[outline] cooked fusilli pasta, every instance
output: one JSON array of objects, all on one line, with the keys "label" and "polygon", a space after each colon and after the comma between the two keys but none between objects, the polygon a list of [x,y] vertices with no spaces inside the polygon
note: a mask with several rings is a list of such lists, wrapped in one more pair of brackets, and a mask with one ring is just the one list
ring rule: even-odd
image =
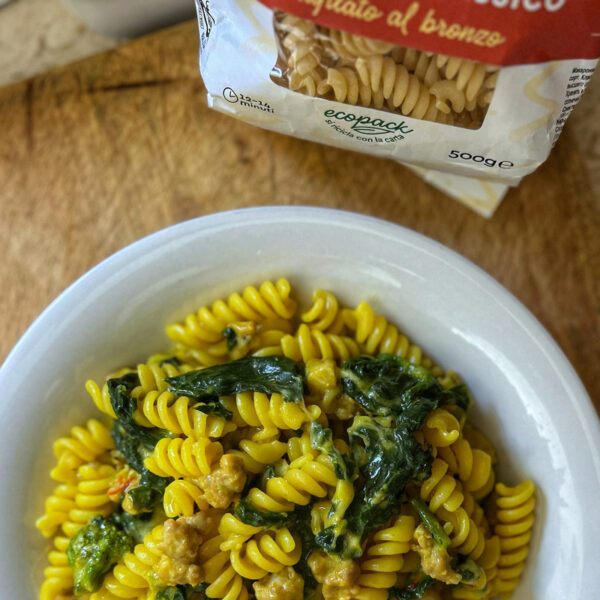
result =
[{"label": "cooked fusilli pasta", "polygon": [[344,324],[338,301],[335,295],[328,291],[322,290],[315,290],[312,295],[313,304],[305,311],[300,315],[303,322],[308,324],[312,329],[334,334],[340,335],[344,327]]},{"label": "cooked fusilli pasta", "polygon": [[286,335],[281,341],[281,350],[283,355],[293,360],[307,362],[311,360],[320,358],[327,359],[346,360],[361,353],[358,345],[352,338],[324,332],[318,329],[311,329],[307,324],[301,324],[295,335]]},{"label": "cooked fusilli pasta", "polygon": [[404,557],[409,551],[415,528],[415,519],[411,516],[401,515],[388,527],[378,530],[367,544],[364,554],[360,564],[361,573],[358,579],[358,585],[365,588],[364,592],[369,598],[373,597],[369,590],[386,590],[395,585],[398,573],[404,565]]},{"label": "cooked fusilli pasta", "polygon": [[279,528],[275,532],[269,531],[262,532],[253,537],[239,547],[231,550],[230,557],[231,565],[238,574],[247,579],[254,580],[260,579],[268,573],[275,573],[287,566],[293,566],[299,561],[301,554],[301,544],[290,532],[287,528]]},{"label": "cooked fusilli pasta", "polygon": [[227,341],[224,337],[224,331],[233,324],[243,321],[250,321],[263,324],[269,322],[269,329],[284,329],[288,327],[287,323],[296,311],[296,303],[291,297],[291,288],[286,279],[280,279],[276,282],[264,282],[258,289],[253,286],[246,287],[241,294],[235,293],[229,296],[226,302],[221,300],[215,302],[211,307],[202,307],[195,313],[189,314],[182,323],[171,324],[167,328],[167,335],[174,341],[186,347],[203,351],[203,354],[196,355],[203,364],[213,364],[227,360],[228,352]]},{"label": "cooked fusilli pasta", "polygon": [[200,477],[204,475],[209,475],[223,454],[223,447],[219,442],[211,441],[207,438],[196,440],[192,438],[176,438],[172,439],[163,438],[156,444],[153,454],[144,460],[144,464],[151,472],[161,477],[188,478]]},{"label": "cooked fusilli pasta", "polygon": [[[534,487],[530,480],[514,487],[495,483],[497,458],[492,443],[468,422],[469,393],[455,373],[441,369],[383,315],[377,315],[366,301],[349,308],[328,290],[315,290],[310,306],[297,313],[289,282],[282,279],[248,288],[167,327],[174,346],[170,353],[152,356],[144,363],[114,371],[101,386],[90,379],[85,386],[97,408],[112,420],[111,429],[93,418],[53,444],[57,463],[51,473],[58,482],[35,525],[52,543],[40,591],[40,600],[55,600],[75,596],[91,600],[191,598],[201,592],[208,598],[234,600],[300,600],[312,596],[350,600],[388,600],[391,589],[402,598],[418,585],[424,599],[489,600],[496,594],[511,594],[525,565],[533,523]],[[393,105],[396,82],[387,71],[406,71],[409,79],[426,78],[420,87],[448,83],[468,91],[472,81],[452,61],[351,35],[336,35],[324,44],[324,30],[295,17],[284,21],[294,70],[308,77],[318,70],[321,85],[337,85],[318,62],[343,53],[343,61],[328,68],[353,74],[357,88]]]},{"label": "cooked fusilli pasta", "polygon": [[90,419],[84,427],[75,426],[71,429],[70,436],[62,437],[55,441],[53,448],[57,460],[57,464],[50,473],[51,477],[57,481],[66,482],[72,480],[76,475],[77,468],[85,462],[95,461],[103,454],[115,447],[108,428],[96,419]]},{"label": "cooked fusilli pasta", "polygon": [[272,394],[269,398],[267,394],[256,392],[243,392],[232,398],[222,398],[223,405],[233,413],[233,422],[238,426],[248,425],[252,427],[262,428],[259,437],[265,439],[278,435],[280,430],[297,430],[305,423],[316,420],[320,414],[319,407],[306,407],[303,401],[297,404],[286,402],[280,394]]},{"label": "cooked fusilli pasta", "polygon": [[414,344],[382,315],[376,315],[368,303],[362,302],[353,310],[345,309],[343,312],[345,323],[354,333],[355,340],[360,344],[361,350],[367,354],[390,353],[405,358],[415,365],[419,365],[431,370],[436,376],[442,374],[442,370],[433,364],[432,360],[424,355],[420,347]]},{"label": "cooked fusilli pasta", "polygon": [[534,521],[535,489],[534,483],[528,480],[514,487],[510,487],[500,483],[495,486],[497,510],[495,532],[500,538],[500,556],[497,563],[497,570],[495,584],[495,591],[502,594],[510,594],[517,585],[525,564],[529,551],[529,545]]}]

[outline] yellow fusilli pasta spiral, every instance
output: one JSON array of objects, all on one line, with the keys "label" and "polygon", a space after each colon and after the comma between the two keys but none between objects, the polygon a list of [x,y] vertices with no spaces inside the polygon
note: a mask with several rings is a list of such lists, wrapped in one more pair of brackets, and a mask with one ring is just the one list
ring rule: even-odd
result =
[{"label": "yellow fusilli pasta spiral", "polygon": [[451,540],[450,547],[458,552],[475,560],[479,559],[485,548],[485,537],[490,531],[482,509],[471,493],[463,489],[462,484],[457,481],[457,491],[462,495],[462,503],[458,508],[451,510],[444,506],[437,510],[436,515],[441,521]]},{"label": "yellow fusilli pasta spiral", "polygon": [[315,535],[324,530],[327,526],[326,522],[331,508],[331,502],[328,500],[322,500],[314,503],[311,509],[311,530],[314,536]]},{"label": "yellow fusilli pasta spiral", "polygon": [[360,563],[361,573],[357,583],[363,588],[377,590],[387,590],[395,584],[397,575],[404,563],[404,555],[409,552],[415,528],[415,519],[411,516],[401,515],[389,526],[381,529],[374,534],[368,543]]},{"label": "yellow fusilli pasta spiral", "polygon": [[475,560],[479,559],[485,548],[485,536],[484,529],[476,524],[463,507],[450,511],[442,507],[438,511],[436,516],[442,521],[445,530],[448,530],[450,539],[450,548],[466,556],[469,556]]},{"label": "yellow fusilli pasta spiral", "polygon": [[233,413],[233,422],[240,427],[246,425],[262,429],[260,438],[270,438],[279,434],[280,430],[298,430],[303,424],[318,419],[321,410],[315,406],[307,407],[303,401],[297,403],[285,401],[281,394],[275,393],[269,395],[258,392],[244,392],[238,394],[233,398],[222,398],[221,401],[224,406]]},{"label": "yellow fusilli pasta spiral", "polygon": [[449,445],[438,448],[438,455],[448,464],[450,472],[458,475],[466,490],[473,493],[476,499],[484,498],[492,490],[495,476],[492,467],[492,457],[481,449],[473,449],[465,438],[461,437]]},{"label": "yellow fusilli pasta spiral", "polygon": [[219,524],[218,532],[222,540],[219,547],[222,551],[227,551],[241,548],[243,544],[256,534],[262,532],[265,527],[259,526],[254,526],[244,523],[237,517],[230,513],[226,513],[222,518]]},{"label": "yellow fusilli pasta spiral", "polygon": [[85,387],[98,409],[105,414],[113,418],[117,418],[112,406],[111,401],[107,386],[103,384],[102,389],[94,380],[90,380],[86,381]]},{"label": "yellow fusilli pasta spiral", "polygon": [[469,443],[473,449],[477,448],[487,453],[492,458],[492,465],[496,465],[498,461],[495,448],[491,441],[480,431],[467,422],[463,428],[463,436]]},{"label": "yellow fusilli pasta spiral", "polygon": [[296,309],[296,303],[291,297],[291,287],[286,279],[280,279],[275,283],[267,281],[261,284],[258,289],[253,286],[249,286],[244,289],[241,295],[237,293],[230,295],[227,301],[219,300],[210,307],[202,307],[198,311],[187,316],[183,322],[169,325],[166,331],[168,336],[174,341],[188,347],[202,349],[217,345],[219,349],[215,351],[215,358],[226,357],[227,353],[226,343],[223,337],[223,331],[231,323],[239,321],[253,321],[258,323],[270,319],[279,319],[288,320],[292,318]]},{"label": "yellow fusilli pasta spiral", "polygon": [[66,482],[74,478],[78,467],[85,462],[97,460],[100,455],[115,447],[109,429],[96,419],[89,419],[84,427],[77,426],[72,428],[69,436],[59,438],[54,442],[53,449],[58,463],[50,472],[51,477],[57,481]]},{"label": "yellow fusilli pasta spiral", "polygon": [[56,487],[51,495],[45,500],[45,514],[36,520],[35,524],[45,537],[49,538],[53,536],[62,525],[69,520],[69,512],[76,507],[75,499],[78,489],[76,483],[62,484]]},{"label": "yellow fusilli pasta spiral", "polygon": [[219,416],[209,415],[193,408],[198,402],[185,396],[178,397],[170,392],[149,391],[142,399],[138,399],[138,409],[136,417],[140,424],[150,427],[156,427],[167,430],[176,435],[184,435],[193,439],[212,438],[219,438],[236,429],[236,425],[231,421]]},{"label": "yellow fusilli pasta spiral", "polygon": [[183,479],[179,479],[172,482],[166,487],[163,500],[164,511],[168,518],[182,517],[180,516],[190,517],[199,510],[202,511],[208,509],[209,505],[205,499],[203,491],[197,484],[192,481]]},{"label": "yellow fusilli pasta spiral", "polygon": [[238,449],[229,450],[229,454],[240,457],[244,465],[244,469],[251,474],[257,474],[262,472],[266,465],[272,464],[276,462],[285,454],[287,447],[285,443],[275,439],[263,441],[257,441],[249,439],[244,439],[239,442]]},{"label": "yellow fusilli pasta spiral", "polygon": [[459,422],[454,415],[444,409],[434,409],[428,416],[422,429],[425,440],[430,444],[438,448],[450,446],[458,440],[461,434],[461,428]]},{"label": "yellow fusilli pasta spiral", "polygon": [[318,330],[339,335],[342,331],[344,327],[344,323],[337,298],[333,293],[323,290],[315,290],[312,295],[312,305],[305,311],[301,315],[302,321],[308,325],[314,330]]},{"label": "yellow fusilli pasta spiral", "polygon": [[507,594],[512,592],[518,583],[529,551],[529,546],[534,520],[535,496],[535,487],[532,481],[527,480],[514,487],[510,487],[500,483],[495,486],[497,512],[496,516],[497,522],[494,533],[500,537],[501,554],[499,559],[495,585],[495,591],[500,594]]},{"label": "yellow fusilli pasta spiral", "polygon": [[448,464],[439,458],[435,458],[432,464],[431,475],[421,486],[420,491],[421,498],[428,503],[431,511],[435,514],[442,507],[451,512],[455,511],[461,507],[464,497],[459,487],[457,482],[452,476],[448,474]]},{"label": "yellow fusilli pasta spiral", "polygon": [[163,525],[159,525],[144,537],[143,543],[137,544],[132,552],[126,554],[105,578],[99,591],[92,594],[89,600],[119,600],[129,598],[146,598],[146,591],[150,586],[150,582],[155,581],[155,568],[162,555],[160,547],[162,541]]},{"label": "yellow fusilli pasta spiral", "polygon": [[117,504],[110,499],[109,490],[117,475],[116,469],[108,465],[100,465],[87,464],[79,467],[78,472],[77,492],[74,499],[75,505],[69,512],[69,518],[61,525],[66,537],[73,537],[81,527],[85,525],[96,516],[106,517],[116,510]]},{"label": "yellow fusilli pasta spiral", "polygon": [[44,569],[44,581],[42,584],[40,592],[40,600],[55,600],[60,597],[69,595],[74,585],[73,572],[71,567],[68,562],[66,552],[70,539],[63,536],[56,536],[53,541],[54,549],[48,553],[49,566]]},{"label": "yellow fusilli pasta spiral", "polygon": [[323,498],[327,495],[329,489],[335,489],[338,484],[338,480],[332,467],[324,457],[320,457],[313,461],[313,455],[308,455],[299,458],[291,462],[284,476],[269,478],[266,483],[266,491],[262,491],[257,488],[251,488],[247,498],[257,507],[266,511],[275,511],[279,512],[293,510],[294,505],[307,505],[312,497]]},{"label": "yellow fusilli pasta spiral", "polygon": [[176,438],[172,439],[164,438],[157,443],[151,456],[147,457],[144,462],[149,471],[161,477],[192,478],[210,474],[214,465],[218,462],[223,454],[223,448],[220,442],[210,441],[207,437],[196,440],[192,438]]},{"label": "yellow fusilli pasta spiral", "polygon": [[495,587],[494,580],[496,576],[497,569],[497,565],[500,555],[500,541],[498,536],[494,536],[485,539],[485,550],[477,560],[477,563],[484,569],[485,579],[485,584],[477,586],[457,586],[452,591],[452,598],[459,600],[487,600],[495,595]]},{"label": "yellow fusilli pasta spiral", "polygon": [[282,354],[293,360],[306,362],[319,358],[343,361],[360,354],[360,349],[358,345],[352,338],[326,333],[316,329],[311,329],[307,324],[301,324],[294,336],[286,335],[281,341]]},{"label": "yellow fusilli pasta spiral", "polygon": [[230,561],[230,552],[220,550],[220,546],[224,540],[222,536],[218,535],[204,542],[201,547],[199,553],[199,561],[203,569],[206,582],[210,584],[205,591],[207,597],[228,600],[248,600],[248,592],[245,584],[242,578],[233,568]]},{"label": "yellow fusilli pasta spiral", "polygon": [[230,557],[231,564],[235,571],[244,578],[256,580],[261,578],[268,573],[275,573],[287,566],[293,566],[299,561],[301,554],[301,544],[290,532],[287,528],[281,528],[274,531],[267,531],[259,533],[247,541],[240,547],[231,550]]},{"label": "yellow fusilli pasta spiral", "polygon": [[[137,373],[139,380],[139,384],[132,391],[131,396],[137,399],[143,399],[148,392],[157,390],[161,392],[166,391],[168,385],[164,380],[165,378],[179,375],[192,369],[193,367],[187,364],[177,366],[171,363],[161,363],[152,357],[148,363],[138,365],[136,369],[124,369],[113,375],[118,378],[126,373]],[[95,404],[99,410],[113,418],[116,418],[112,405],[107,385],[105,383],[101,389],[96,382],[92,380],[88,380],[85,385],[86,389],[92,398]]]},{"label": "yellow fusilli pasta spiral", "polygon": [[373,355],[381,353],[388,353],[395,354],[410,361],[414,364],[428,369],[436,376],[442,375],[442,370],[433,364],[432,360],[424,355],[420,347],[414,344],[393,325],[383,316],[375,314],[373,310],[367,302],[363,302],[354,310],[345,309],[343,313],[346,324],[354,333],[355,339],[365,353]]}]

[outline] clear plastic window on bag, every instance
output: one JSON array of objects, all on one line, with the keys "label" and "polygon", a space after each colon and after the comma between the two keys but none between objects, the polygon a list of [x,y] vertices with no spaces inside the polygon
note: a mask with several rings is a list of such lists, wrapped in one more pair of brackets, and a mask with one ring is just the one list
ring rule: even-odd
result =
[{"label": "clear plastic window on bag", "polygon": [[317,25],[310,21],[279,11],[274,11],[274,25],[279,51],[278,59],[270,78],[277,84],[303,94],[366,107],[371,107],[419,119],[478,130],[482,125],[495,90],[499,71],[499,67],[459,58],[425,52]]}]

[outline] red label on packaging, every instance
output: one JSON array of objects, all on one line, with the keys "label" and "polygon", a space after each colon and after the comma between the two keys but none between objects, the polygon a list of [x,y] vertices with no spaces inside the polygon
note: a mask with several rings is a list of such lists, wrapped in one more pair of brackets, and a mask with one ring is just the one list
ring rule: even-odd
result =
[{"label": "red label on packaging", "polygon": [[569,59],[594,59],[600,57],[600,0],[313,0],[260,0],[263,4],[311,20],[320,25],[425,51],[475,60],[483,63],[501,65],[517,65]]}]

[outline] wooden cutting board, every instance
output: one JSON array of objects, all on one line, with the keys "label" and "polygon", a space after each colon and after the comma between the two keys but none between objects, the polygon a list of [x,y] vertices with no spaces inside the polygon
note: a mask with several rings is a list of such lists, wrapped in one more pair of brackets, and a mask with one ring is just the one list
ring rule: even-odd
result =
[{"label": "wooden cutting board", "polygon": [[197,68],[197,34],[194,23],[187,23],[0,91],[0,279],[4,285],[0,299],[0,361],[36,316],[63,289],[95,264],[132,241],[179,221],[222,210],[259,205],[316,205],[357,211],[387,219],[426,234],[474,261],[514,293],[551,332],[579,373],[600,410],[600,202],[591,193],[569,126],[546,164],[509,195],[491,220],[486,220],[422,182],[417,176],[394,163],[306,142],[259,130],[207,109],[204,90]]}]

